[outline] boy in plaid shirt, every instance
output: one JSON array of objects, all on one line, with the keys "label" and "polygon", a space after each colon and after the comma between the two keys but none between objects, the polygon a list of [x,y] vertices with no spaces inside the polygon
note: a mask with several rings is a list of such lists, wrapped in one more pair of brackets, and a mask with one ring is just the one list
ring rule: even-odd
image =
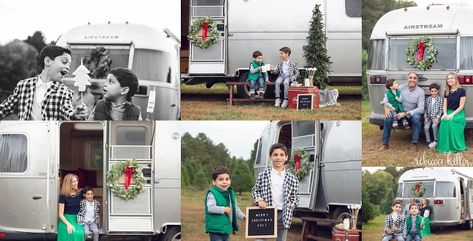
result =
[{"label": "boy in plaid shirt", "polygon": [[[435,149],[437,142],[437,138],[438,128],[440,120],[442,113],[442,99],[440,95],[439,97],[440,86],[434,83],[429,86],[431,96],[426,98],[424,114],[424,132],[428,146],[432,149]],[[430,129],[432,127],[433,138],[431,140]]]},{"label": "boy in plaid shirt", "polygon": [[9,115],[16,109],[18,109],[19,120],[59,120],[84,119],[87,115],[87,107],[83,104],[79,105],[74,109],[72,105],[72,91],[61,82],[62,78],[69,72],[71,61],[71,50],[58,46],[49,45],[42,49],[39,56],[40,63],[43,70],[38,76],[31,78],[19,81],[12,94],[0,104],[0,120]]},{"label": "boy in plaid shirt", "polygon": [[386,216],[385,222],[385,226],[384,235],[382,239],[382,241],[389,241],[392,239],[396,239],[396,241],[404,241],[403,232],[405,228],[404,225],[404,219],[402,215],[401,214],[401,207],[402,209],[401,201],[395,201],[392,206],[392,213]]},{"label": "boy in plaid shirt", "polygon": [[99,235],[98,228],[100,224],[100,203],[94,199],[94,190],[90,187],[84,187],[83,194],[85,199],[81,200],[80,205],[80,210],[77,216],[77,223],[84,226],[84,230],[85,238],[93,233],[93,241],[99,241]]},{"label": "boy in plaid shirt", "polygon": [[288,159],[288,151],[286,145],[279,143],[271,145],[269,154],[272,162],[272,167],[265,170],[259,174],[254,187],[252,189],[252,196],[256,205],[263,209],[269,206],[275,206],[278,211],[277,217],[278,227],[277,237],[276,241],[285,241],[289,229],[292,222],[293,212],[294,208],[298,206],[299,200],[298,192],[299,184],[299,180],[291,173],[286,170],[285,165]]}]

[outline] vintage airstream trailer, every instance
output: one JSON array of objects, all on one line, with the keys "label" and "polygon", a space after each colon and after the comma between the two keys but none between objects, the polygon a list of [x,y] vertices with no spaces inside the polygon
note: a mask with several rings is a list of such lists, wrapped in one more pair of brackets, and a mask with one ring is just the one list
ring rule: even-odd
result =
[{"label": "vintage airstream trailer", "polygon": [[[55,238],[57,231],[58,209],[58,198],[61,178],[68,173],[75,173],[79,178],[79,187],[89,186],[95,189],[95,198],[101,202],[101,227],[100,232],[102,236],[135,236],[147,240],[162,238],[162,240],[180,240],[181,211],[180,204],[180,145],[179,123],[165,121],[151,122],[147,121],[137,122],[120,121],[106,122],[33,122],[1,121],[0,126],[0,189],[3,195],[0,199],[0,237],[4,239],[14,239],[31,240],[35,238]],[[106,174],[113,166],[121,161],[135,159],[142,166],[145,179],[144,191],[134,199],[126,201],[114,195],[107,186]]]},{"label": "vintage airstream trailer", "polygon": [[430,219],[431,226],[449,226],[463,224],[469,229],[473,229],[473,177],[461,172],[462,168],[449,169],[443,168],[419,168],[406,171],[400,176],[398,182],[398,189],[396,199],[401,200],[405,203],[409,203],[409,200],[413,198],[413,189],[417,183],[421,183],[425,187],[425,191],[421,197],[416,197],[417,200],[423,198],[428,199],[433,209]]},{"label": "vintage airstream trailer", "polygon": [[[71,89],[77,91],[72,79],[74,70],[81,64],[81,60],[87,56],[98,47],[103,47],[107,50],[112,61],[111,68],[124,67],[131,69],[135,72],[139,80],[139,87],[138,92],[133,98],[133,102],[141,107],[143,119],[158,120],[177,120],[180,116],[180,90],[179,53],[180,41],[168,29],[160,30],[144,25],[127,23],[111,23],[107,24],[89,24],[73,28],[59,37],[57,45],[71,48],[73,59],[70,72],[63,80]],[[103,94],[103,85],[105,78],[92,80],[91,92],[97,101]]]},{"label": "vintage airstream trailer", "polygon": [[309,174],[301,180],[299,190],[300,202],[295,211],[295,216],[313,216],[319,213],[333,219],[341,219],[350,215],[348,206],[355,205],[361,205],[361,125],[360,121],[271,121],[264,129],[258,141],[256,158],[254,167],[256,177],[262,171],[272,165],[269,154],[269,147],[275,143],[284,143],[291,151],[291,158],[297,149],[304,149],[309,155]]},{"label": "vintage airstream trailer", "polygon": [[[473,52],[471,48],[473,41],[473,29],[469,23],[473,12],[473,8],[459,5],[431,5],[427,7],[412,7],[395,10],[387,13],[378,20],[371,33],[367,72],[369,96],[371,109],[370,123],[382,126],[384,119],[384,110],[380,102],[383,98],[386,79],[396,79],[402,84],[407,83],[407,74],[412,71],[416,72],[419,76],[418,85],[425,90],[426,95],[430,95],[428,86],[433,83],[439,84],[444,91],[446,75],[451,72],[458,74],[460,83],[467,93],[467,98],[473,97]],[[406,60],[406,50],[410,43],[422,36],[426,36],[432,40],[438,52],[437,57],[437,62],[433,64],[431,68],[424,71],[413,68]],[[466,104],[465,109],[467,128],[473,128],[473,105]]]},{"label": "vintage airstream trailer", "polygon": [[[324,19],[325,33],[327,37],[327,50],[332,62],[332,70],[329,76],[332,82],[361,83],[361,0],[297,0],[289,2],[280,0],[184,0],[182,4],[182,20],[181,37],[183,41],[181,57],[188,57],[188,61],[182,64],[183,80],[187,84],[204,83],[209,87],[218,82],[233,81],[246,81],[249,63],[252,59],[252,54],[256,49],[263,53],[265,63],[276,65],[280,61],[278,49],[285,46],[292,48],[291,58],[297,61],[298,67],[303,68],[306,64],[303,54],[303,46],[307,44],[306,39],[313,10],[316,4],[321,4],[320,8]],[[216,21],[221,37],[217,43],[206,49],[202,49],[187,41],[188,30],[189,26],[195,19],[211,16]],[[238,92],[243,96],[247,94],[242,87]]]}]

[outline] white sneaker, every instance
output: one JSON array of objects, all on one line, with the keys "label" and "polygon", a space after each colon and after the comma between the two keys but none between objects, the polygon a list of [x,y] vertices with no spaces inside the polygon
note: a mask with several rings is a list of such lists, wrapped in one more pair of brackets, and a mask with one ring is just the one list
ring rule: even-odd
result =
[{"label": "white sneaker", "polygon": [[275,107],[279,107],[281,104],[281,99],[277,98],[275,101]]},{"label": "white sneaker", "polygon": [[255,94],[255,90],[250,90],[249,93],[250,97],[253,97]]},{"label": "white sneaker", "polygon": [[428,145],[430,149],[435,149],[437,145],[437,143],[438,142],[434,141],[432,142]]},{"label": "white sneaker", "polygon": [[288,100],[286,99],[285,98],[281,105],[281,108],[287,108],[288,104]]}]

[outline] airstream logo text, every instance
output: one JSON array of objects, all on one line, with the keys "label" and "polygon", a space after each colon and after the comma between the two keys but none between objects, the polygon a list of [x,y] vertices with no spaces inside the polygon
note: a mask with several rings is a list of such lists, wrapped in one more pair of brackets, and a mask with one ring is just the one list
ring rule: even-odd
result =
[{"label": "airstream logo text", "polygon": [[84,39],[117,39],[120,37],[117,35],[88,35],[84,36]]},{"label": "airstream logo text", "polygon": [[438,29],[443,28],[443,24],[422,24],[418,25],[405,25],[404,29]]}]

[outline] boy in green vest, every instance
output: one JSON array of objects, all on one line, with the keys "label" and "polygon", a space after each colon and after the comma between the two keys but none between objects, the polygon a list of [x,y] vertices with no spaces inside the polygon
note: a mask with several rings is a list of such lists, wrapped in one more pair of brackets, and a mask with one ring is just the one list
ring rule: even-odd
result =
[{"label": "boy in green vest", "polygon": [[265,64],[261,61],[263,61],[263,56],[261,52],[259,51],[255,51],[252,56],[254,58],[252,62],[250,62],[249,67],[248,79],[250,86],[250,91],[249,93],[251,97],[254,97],[256,88],[256,82],[258,82],[258,86],[259,88],[257,92],[257,94],[261,97],[263,97],[264,92],[265,82],[269,82],[267,71],[269,71],[265,69]]},{"label": "boy in green vest", "polygon": [[[398,126],[398,122],[395,118],[395,117],[397,113],[404,112],[404,109],[402,105],[402,99],[401,94],[399,89],[398,91],[398,85],[397,81],[393,79],[389,79],[386,83],[386,90],[385,95],[387,102],[388,103],[381,103],[383,104],[390,108],[393,120],[392,128],[397,128]],[[410,129],[409,123],[406,117],[404,117],[400,119],[405,129]]]},{"label": "boy in green vest", "polygon": [[245,214],[240,209],[237,205],[235,194],[231,186],[231,174],[229,169],[220,165],[219,167],[214,168],[212,175],[213,182],[213,186],[207,193],[205,201],[205,229],[206,233],[209,233],[210,241],[229,241],[229,234],[238,231],[238,227],[237,218],[241,220],[245,218]]},{"label": "boy in green vest", "polygon": [[412,204],[411,204],[409,208],[410,212],[410,216],[409,216],[405,218],[405,223],[404,236],[406,241],[412,241],[410,240],[421,241],[422,239],[422,233],[421,231],[424,225],[423,218],[419,215],[419,209],[416,203]]}]

